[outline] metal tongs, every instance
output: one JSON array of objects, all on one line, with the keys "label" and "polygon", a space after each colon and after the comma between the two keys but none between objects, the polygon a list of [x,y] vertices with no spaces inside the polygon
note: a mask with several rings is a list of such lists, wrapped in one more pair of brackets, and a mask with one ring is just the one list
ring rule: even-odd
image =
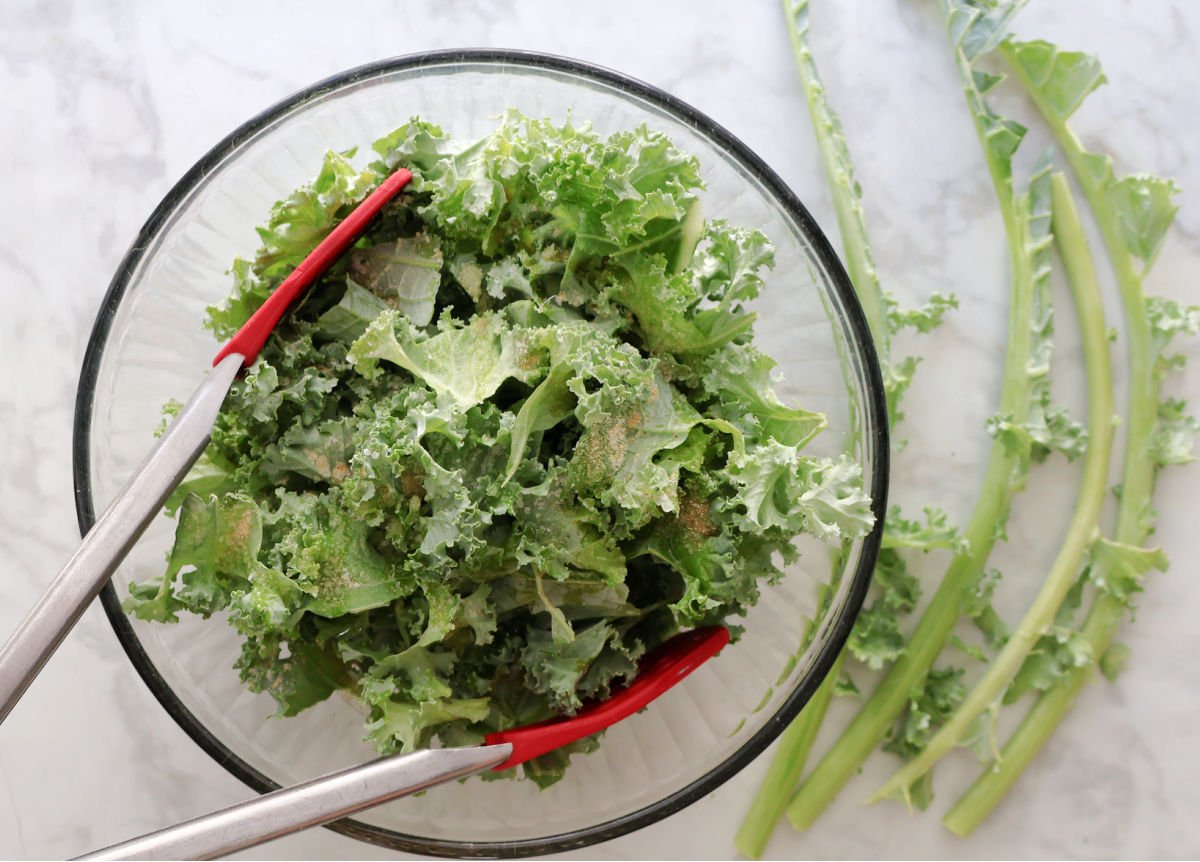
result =
[{"label": "metal tongs", "polygon": [[78,858],[85,859],[207,859],[231,853],[297,831],[328,822],[427,788],[489,769],[504,770],[598,732],[640,710],[718,652],[729,641],[729,630],[719,626],[693,630],[673,637],[644,659],[634,682],[608,699],[583,708],[577,715],[487,734],[482,746],[425,750],[378,760],[271,793],[207,815]]},{"label": "metal tongs", "polygon": [[[489,769],[507,769],[602,730],[641,709],[723,648],[730,636],[724,627],[707,627],[675,636],[644,658],[635,681],[608,699],[583,708],[577,715],[488,734],[482,746],[428,750],[384,758],[260,796],[248,801],[79,858],[91,859],[205,859],[224,855],[300,830],[326,823],[429,787]],[[213,359],[213,368],[83,539],[79,547],[0,652],[0,724],[4,720],[208,444],[212,426],[229,391],[242,369],[251,365],[285,312],[362,234],[370,222],[413,177],[407,169],[398,169],[337,225],[295,269]]]}]

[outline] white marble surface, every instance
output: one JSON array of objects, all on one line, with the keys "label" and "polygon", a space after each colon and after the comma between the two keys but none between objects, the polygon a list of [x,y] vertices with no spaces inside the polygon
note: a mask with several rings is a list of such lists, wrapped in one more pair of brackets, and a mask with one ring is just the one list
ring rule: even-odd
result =
[{"label": "white marble surface", "polygon": [[[6,562],[0,594],[0,633],[9,632],[77,542],[70,473],[71,410],[84,344],[111,272],[141,223],[166,190],[210,145],[247,117],[308,82],[373,59],[432,47],[497,46],[547,50],[598,62],[665,87],[729,127],[777,169],[828,227],[832,219],[777,3],[763,0],[734,5],[721,0],[584,4],[455,2],[363,3],[358,24],[328,3],[209,3],[184,14],[177,4],[8,0],[0,33],[0,284],[8,309],[0,319],[0,555]],[[939,501],[961,516],[970,507],[986,442],[980,427],[997,394],[1005,281],[1001,230],[930,0],[815,2],[814,46],[859,163],[879,265],[890,289],[912,299],[934,288],[957,291],[964,308],[920,349],[928,356],[909,402],[911,444],[896,466],[894,497],[910,504]],[[816,828],[803,836],[781,828],[768,852],[775,857],[1175,857],[1199,855],[1200,675],[1200,630],[1194,623],[1200,583],[1191,576],[1200,543],[1194,527],[1196,467],[1166,473],[1157,500],[1162,516],[1159,537],[1176,562],[1170,574],[1155,576],[1124,639],[1133,647],[1133,664],[1115,685],[1094,685],[1008,801],[967,844],[952,838],[932,815],[912,818],[894,803],[863,809],[860,802],[892,764],[876,756]],[[93,607],[0,731],[0,857],[37,858],[71,855],[244,798],[248,791],[192,743],[161,710],[126,661],[98,607]],[[1184,186],[1183,209],[1150,282],[1153,292],[1193,298],[1200,258],[1197,68],[1193,47],[1200,36],[1200,5],[1186,0],[1139,5],[1128,0],[1035,0],[1017,23],[1018,32],[1100,52],[1111,80],[1076,120],[1086,142],[1117,154],[1119,167],[1168,173]],[[764,767],[765,757],[705,800],[654,827],[578,854],[582,858],[720,858],[732,854],[731,836]],[[1036,471],[996,561],[1008,572],[1000,602],[1012,614],[1025,606],[1069,513],[1077,468],[1053,463]],[[244,854],[249,858],[388,858],[394,855],[318,829]],[[1070,314],[1063,313],[1055,386],[1064,399],[1079,405],[1079,379]],[[974,773],[970,755],[959,753],[938,774],[939,812]],[[1185,394],[1200,395],[1193,371],[1176,384]]]}]

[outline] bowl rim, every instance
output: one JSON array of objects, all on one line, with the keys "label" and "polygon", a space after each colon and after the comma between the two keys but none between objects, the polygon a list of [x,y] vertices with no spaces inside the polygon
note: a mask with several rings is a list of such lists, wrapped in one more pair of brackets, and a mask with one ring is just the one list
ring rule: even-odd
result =
[{"label": "bowl rim", "polygon": [[[812,670],[757,733],[715,767],[676,792],[629,814],[583,828],[545,837],[496,842],[460,842],[405,834],[348,818],[325,825],[333,831],[389,849],[445,857],[512,858],[560,852],[610,840],[663,819],[707,795],[749,764],[789,725],[823,681],[843,647],[864,600],[881,542],[889,478],[889,439],[883,381],[869,327],[847,273],[823,232],[795,194],[769,166],[738,138],[696,108],[653,85],[590,62],[534,51],[477,48],[428,51],[383,59],[339,72],[297,91],[255,115],[218,142],[183,175],[151,213],[121,261],[109,285],[88,340],[77,389],[73,435],[73,476],[76,510],[81,536],[95,524],[89,443],[97,377],[111,326],[132,276],[153,238],[202,179],[233,152],[301,103],[392,72],[466,63],[494,64],[571,73],[640,97],[691,126],[720,146],[769,191],[801,229],[831,281],[843,309],[867,384],[863,397],[865,435],[874,457],[868,485],[876,524],[863,541],[844,604],[830,626],[830,637],[819,649]],[[281,786],[239,757],[189,711],[149,658],[122,608],[115,587],[108,581],[100,594],[101,603],[121,646],[150,691],[179,726],[222,767],[258,793],[267,793]]]}]

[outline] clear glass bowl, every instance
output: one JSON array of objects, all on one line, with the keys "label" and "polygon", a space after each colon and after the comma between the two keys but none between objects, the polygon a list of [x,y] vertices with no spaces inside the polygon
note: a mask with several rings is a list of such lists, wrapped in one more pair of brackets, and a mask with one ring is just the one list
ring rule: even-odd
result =
[{"label": "clear glass bowl", "polygon": [[[881,382],[866,324],[843,269],[810,215],[777,176],[740,142],[701,113],[657,89],[603,69],[545,55],[491,51],[459,51],[398,58],[352,70],[297,93],[235,130],[188,172],[153,213],[122,262],[95,324],[79,384],[74,449],[76,496],[81,529],[86,531],[150,446],[164,401],[186,398],[205,373],[218,346],[201,326],[205,306],[226,296],[231,283],[225,273],[235,255],[251,256],[259,243],[254,231],[275,201],[316,174],[325,150],[343,150],[370,142],[416,114],[441,125],[459,139],[484,134],[508,106],[530,115],[589,122],[602,134],[647,123],[699,158],[704,171],[706,215],[762,229],[777,246],[777,264],[758,303],[758,339],[781,364],[783,399],[828,414],[830,426],[814,445],[826,455],[849,451],[863,463],[866,485],[881,516],[886,496],[887,434]],[[718,787],[763,750],[790,722],[815,690],[849,632],[869,582],[881,534],[878,530],[835,555],[816,541],[801,543],[802,557],[747,616],[745,637],[646,710],[609,730],[596,753],[576,757],[564,780],[542,792],[531,781],[465,781],[380,807],[331,828],[376,844],[434,855],[517,856],[558,851],[616,837],[666,816]],[[127,619],[118,606],[131,581],[159,576],[174,524],[163,517],[152,524],[101,595],[110,620],[137,670],[176,721],[229,771],[262,792],[374,757],[363,737],[363,715],[350,699],[337,696],[292,719],[275,719],[273,699],[245,691],[233,669],[239,640],[223,622],[188,618],[173,626]]]}]

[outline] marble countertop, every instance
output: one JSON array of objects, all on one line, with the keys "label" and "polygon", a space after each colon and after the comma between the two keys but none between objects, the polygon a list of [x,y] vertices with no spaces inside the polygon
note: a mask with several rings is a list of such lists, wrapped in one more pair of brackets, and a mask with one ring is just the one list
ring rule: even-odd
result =
[{"label": "marble countertop", "polygon": [[[70,470],[72,407],[84,345],[111,273],[152,206],[210,145],[250,115],[309,82],[373,59],[431,48],[489,46],[539,49],[595,61],[658,85],[695,105],[741,137],[789,182],[829,231],[834,221],[777,2],[761,0],[734,5],[719,0],[621,1],[573,5],[432,0],[364,3],[364,26],[353,27],[326,2],[209,3],[189,17],[172,4],[16,0],[6,3],[0,40],[0,157],[5,186],[0,214],[0,285],[9,308],[0,320],[0,553],[6,563],[0,595],[0,635],[12,629],[77,543]],[[896,463],[894,498],[911,506],[938,501],[962,519],[972,503],[987,442],[981,430],[998,386],[1006,283],[1002,232],[932,1],[855,0],[813,4],[814,48],[857,160],[878,262],[887,286],[906,300],[952,289],[963,305],[943,329],[919,343],[926,360],[907,404],[909,448]],[[861,801],[893,763],[877,756],[809,834],[780,829],[768,851],[772,857],[1170,857],[1200,854],[1200,744],[1199,581],[1192,576],[1200,540],[1194,525],[1197,467],[1166,472],[1156,500],[1161,516],[1158,538],[1176,562],[1168,575],[1155,574],[1123,639],[1134,649],[1131,665],[1115,684],[1093,684],[1006,804],[965,844],[948,835],[934,815],[912,817],[895,803],[863,809]],[[98,606],[91,609],[0,731],[0,858],[66,857],[238,801],[249,791],[191,742],[158,705],[130,667]],[[1017,20],[1016,31],[1100,53],[1111,81],[1077,117],[1076,127],[1091,148],[1115,153],[1120,170],[1151,170],[1179,180],[1184,206],[1148,285],[1152,292],[1189,299],[1200,267],[1200,159],[1193,151],[1200,105],[1194,86],[1200,5],[1184,0],[1139,5],[1128,0],[1037,0]],[[577,854],[581,858],[721,858],[732,854],[731,836],[767,763],[764,757],[709,797],[653,827]],[[1079,466],[1051,463],[1036,470],[994,561],[1008,573],[998,601],[1012,616],[1027,604],[1070,512]],[[243,854],[247,858],[389,858],[397,855],[316,829]],[[1056,393],[1079,409],[1083,398],[1074,323],[1064,308],[1055,371]],[[975,771],[971,754],[959,752],[939,769],[935,816]],[[1171,385],[1185,395],[1200,395],[1200,377],[1192,370]],[[1028,117],[1028,106],[1007,100],[1005,106]]]}]

